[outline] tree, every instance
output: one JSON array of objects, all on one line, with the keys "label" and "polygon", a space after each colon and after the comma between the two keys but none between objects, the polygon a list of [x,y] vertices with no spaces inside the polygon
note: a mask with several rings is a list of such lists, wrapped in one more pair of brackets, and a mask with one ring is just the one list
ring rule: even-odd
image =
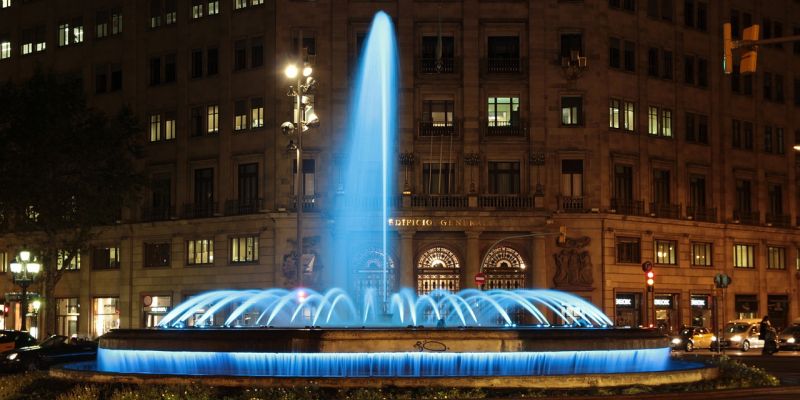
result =
[{"label": "tree", "polygon": [[0,142],[4,145],[0,163],[0,233],[10,236],[13,241],[29,248],[40,260],[43,269],[37,279],[41,284],[44,297],[44,332],[53,331],[56,326],[55,288],[63,273],[59,266],[59,257],[66,266],[107,226],[120,220],[122,207],[134,198],[143,181],[135,166],[140,153],[140,131],[131,111],[124,107],[113,119],[87,105],[81,82],[77,77],[37,71],[31,79],[20,83],[8,82],[0,88]]}]

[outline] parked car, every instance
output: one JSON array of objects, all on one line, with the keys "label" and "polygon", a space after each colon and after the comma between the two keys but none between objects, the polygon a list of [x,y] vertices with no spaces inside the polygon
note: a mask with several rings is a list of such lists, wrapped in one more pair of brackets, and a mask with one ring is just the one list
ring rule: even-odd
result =
[{"label": "parked car", "polygon": [[37,342],[27,331],[5,330],[0,330],[0,353],[19,348],[35,345]]},{"label": "parked car", "polygon": [[33,370],[46,369],[53,365],[63,363],[92,360],[96,358],[97,352],[97,342],[86,340],[80,340],[60,335],[52,335],[40,344],[12,350],[3,354],[0,363],[0,369],[7,371]]},{"label": "parked car", "polygon": [[684,327],[677,336],[673,337],[671,343],[671,347],[675,349],[681,349],[690,352],[697,348],[712,348],[717,341],[717,337],[710,332],[707,328],[701,327]]},{"label": "parked car", "polygon": [[778,345],[780,350],[800,350],[800,324],[793,324],[782,331],[778,338]]},{"label": "parked car", "polygon": [[720,342],[721,346],[725,348],[736,348],[746,352],[752,348],[763,348],[764,344],[764,340],[759,339],[759,329],[760,319],[748,319],[746,320],[734,320],[729,322],[724,329],[723,338]]}]

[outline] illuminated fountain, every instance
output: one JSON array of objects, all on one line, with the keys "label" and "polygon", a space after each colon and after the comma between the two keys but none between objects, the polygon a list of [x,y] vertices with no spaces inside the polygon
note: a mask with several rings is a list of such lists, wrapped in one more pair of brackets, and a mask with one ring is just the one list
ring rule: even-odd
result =
[{"label": "illuminated fountain", "polygon": [[437,290],[420,296],[411,289],[396,290],[387,226],[393,188],[397,99],[397,53],[391,19],[382,11],[376,15],[362,51],[362,59],[352,101],[351,121],[344,153],[350,155],[342,165],[342,189],[333,214],[334,266],[351,266],[366,250],[373,265],[369,279],[358,279],[353,270],[331,268],[316,286],[331,288],[320,292],[310,289],[221,290],[197,295],[174,308],[161,322],[158,329],[114,330],[101,338],[96,365],[87,367],[90,379],[140,382],[152,379],[205,376],[205,380],[217,384],[252,384],[342,386],[430,386],[575,387],[688,382],[707,378],[716,372],[671,360],[668,340],[653,330],[611,328],[612,322],[599,309],[580,297],[559,291],[526,289],[482,291],[471,289],[455,293]]}]

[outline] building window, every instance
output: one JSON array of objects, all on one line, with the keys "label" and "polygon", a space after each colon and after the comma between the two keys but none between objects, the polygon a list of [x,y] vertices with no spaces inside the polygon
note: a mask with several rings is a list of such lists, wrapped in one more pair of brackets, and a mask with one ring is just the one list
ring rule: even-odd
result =
[{"label": "building window", "polygon": [[150,142],[162,141],[161,132],[161,114],[151,114],[149,119],[150,121]]},{"label": "building window", "polygon": [[250,49],[251,63],[251,68],[257,68],[263,66],[264,59],[263,44],[263,38],[261,37],[251,39]]},{"label": "building window", "polygon": [[190,78],[198,78],[202,77],[203,73],[203,50],[192,50],[191,55],[191,69]]},{"label": "building window", "polygon": [[92,328],[94,337],[99,337],[106,333],[112,329],[118,329],[120,326],[120,314],[118,306],[119,301],[119,297],[106,297],[102,298],[93,298],[93,309]]},{"label": "building window", "polygon": [[214,0],[212,1],[208,1],[207,3],[207,7],[208,15],[214,15],[219,14],[219,2],[218,0]]},{"label": "building window", "polygon": [[784,82],[783,75],[775,74],[774,77],[775,94],[774,99],[776,102],[783,103],[785,99],[784,94]]},{"label": "building window", "polygon": [[[316,186],[315,173],[315,164],[316,164],[314,159],[304,159],[302,165],[303,175],[302,179],[303,185],[303,193],[305,197],[313,199],[315,195]],[[297,163],[292,163],[293,174],[297,173]],[[294,178],[292,182],[295,182]]]},{"label": "building window", "polygon": [[689,179],[690,205],[692,212],[696,213],[700,212],[705,213],[706,201],[706,178],[702,175],[691,175]]},{"label": "building window", "polygon": [[150,142],[166,141],[175,139],[176,131],[176,118],[174,112],[150,114],[149,121]]},{"label": "building window", "polygon": [[765,100],[772,100],[772,73],[767,72],[763,72],[763,96]]},{"label": "building window", "polygon": [[695,143],[708,144],[708,116],[686,112],[685,117],[685,129],[686,141]]},{"label": "building window", "polygon": [[11,56],[11,50],[12,46],[10,41],[6,39],[0,39],[0,60],[10,58]]},{"label": "building window", "polygon": [[613,38],[613,37],[609,39],[609,66],[612,68],[621,68],[621,40],[618,38]]},{"label": "building window", "polygon": [[57,261],[57,270],[75,271],[80,270],[80,251],[73,255],[73,257],[67,263],[67,259],[69,255],[68,251],[62,250],[58,250]]},{"label": "building window", "polygon": [[654,248],[655,252],[654,256],[656,265],[657,264],[677,265],[677,242],[669,240],[655,240]]},{"label": "building window", "polygon": [[122,33],[123,29],[123,17],[121,9],[112,9],[110,13],[111,13],[111,35],[117,35]]},{"label": "building window", "polygon": [[92,255],[92,269],[116,269],[120,267],[120,247],[102,247],[100,248],[94,248]]},{"label": "building window", "polygon": [[152,28],[156,28],[162,26],[162,4],[161,0],[150,0],[149,27]]},{"label": "building window", "polygon": [[661,20],[670,22],[673,21],[673,0],[647,0],[647,15],[652,18],[661,19]]},{"label": "building window", "polygon": [[757,295],[741,295],[737,294],[735,297],[735,310],[737,319],[753,319],[760,318],[759,310],[758,297]]},{"label": "building window", "polygon": [[616,237],[616,253],[617,263],[638,263],[641,261],[640,252],[640,239],[633,237]]},{"label": "building window", "polygon": [[733,249],[733,263],[735,268],[755,268],[755,246],[746,244],[734,244]]},{"label": "building window", "polygon": [[663,137],[672,137],[672,112],[670,109],[662,108],[655,106],[648,106],[648,133],[651,135]]},{"label": "building window", "polygon": [[172,215],[172,205],[171,196],[172,192],[171,179],[168,177],[157,177],[152,180],[150,187],[152,193],[151,200],[150,218],[154,220],[164,220],[169,219]]},{"label": "building window", "polygon": [[207,124],[206,126],[208,134],[213,134],[218,133],[219,127],[219,105],[211,105],[206,107],[206,116]]},{"label": "building window", "polygon": [[206,72],[208,76],[216,75],[220,69],[218,68],[219,62],[219,53],[217,48],[209,48],[207,51],[207,65]]},{"label": "building window", "polygon": [[504,162],[491,161],[488,163],[489,175],[489,192],[492,194],[519,194],[520,190],[520,162]]},{"label": "building window", "polygon": [[79,300],[76,296],[72,298],[56,298],[57,322],[56,334],[71,337],[78,334],[79,320],[80,311]]},{"label": "building window", "polygon": [[623,129],[630,132],[634,132],[636,123],[635,112],[635,103],[628,101],[623,101]]},{"label": "building window", "polygon": [[233,70],[238,71],[246,68],[247,62],[247,55],[246,40],[239,40],[234,43],[234,63]]},{"label": "building window", "polygon": [[624,41],[624,69],[627,71],[634,72],[636,69],[636,43],[629,41]]},{"label": "building window", "polygon": [[0,8],[7,8],[11,6],[11,0],[0,0]]},{"label": "building window", "polygon": [[151,57],[149,63],[149,82],[151,86],[159,85],[161,82],[161,61],[160,57]]},{"label": "building window", "polygon": [[695,84],[695,57],[690,55],[684,55],[684,81],[686,84],[693,85]]},{"label": "building window", "polygon": [[210,239],[198,239],[196,240],[191,240],[187,241],[187,265],[213,264],[214,254],[214,241]]},{"label": "building window", "polygon": [[707,3],[693,0],[685,0],[684,7],[684,18],[686,26],[695,28],[701,31],[707,31],[707,17],[708,19]]},{"label": "building window", "polygon": [[190,113],[191,136],[201,136],[205,133],[204,126],[204,111],[202,107],[192,107]]},{"label": "building window", "polygon": [[783,216],[783,204],[782,185],[778,184],[770,183],[768,186],[768,209],[771,216]]},{"label": "building window", "polygon": [[81,17],[68,22],[63,22],[59,24],[58,33],[58,45],[61,47],[84,42],[83,41],[83,27]]},{"label": "building window", "polygon": [[194,217],[211,217],[215,211],[214,180],[214,172],[213,168],[199,168],[194,171]]},{"label": "building window", "polygon": [[611,99],[609,109],[609,127],[615,129],[619,129],[620,127],[621,101],[617,99]]},{"label": "building window", "polygon": [[172,83],[176,81],[176,73],[177,75],[176,66],[176,58],[175,54],[171,54],[164,57],[164,83]]},{"label": "building window", "polygon": [[248,0],[234,0],[234,9],[238,10],[241,9],[246,8],[248,5]]},{"label": "building window", "polygon": [[637,0],[609,0],[609,7],[623,10],[632,12],[636,9],[635,5]]},{"label": "building window", "polygon": [[260,128],[264,126],[264,108],[263,99],[259,97],[251,99],[250,104],[250,108],[251,128]]},{"label": "building window", "polygon": [[712,266],[712,243],[696,242],[691,242],[691,266],[700,266],[705,267]]},{"label": "building window", "polygon": [[767,246],[767,269],[778,269],[782,270],[786,269],[786,252],[784,247]]},{"label": "building window", "polygon": [[248,123],[247,118],[248,114],[247,107],[247,100],[240,100],[235,102],[234,107],[234,131],[240,131],[244,130],[248,128]]},{"label": "building window", "polygon": [[258,167],[258,163],[238,164],[238,191],[239,213],[251,213],[259,211]]},{"label": "building window", "polygon": [[445,163],[423,163],[423,190],[425,194],[433,194],[437,195],[444,194],[450,194],[455,192],[455,169],[453,163],[443,162]]},{"label": "building window", "polygon": [[231,263],[247,263],[258,262],[258,242],[259,244],[258,236],[246,236],[242,237],[234,237],[230,239],[231,249]]},{"label": "building window", "polygon": [[41,52],[46,50],[45,31],[45,26],[38,26],[33,28],[25,29],[22,32],[21,51],[22,55],[31,54],[35,52]]},{"label": "building window", "polygon": [[560,54],[562,61],[566,59],[568,61],[572,59],[573,55],[579,56],[584,54],[582,43],[583,42],[581,33],[562,33],[560,36]]},{"label": "building window", "polygon": [[575,126],[582,125],[582,96],[563,96],[561,99],[561,121],[563,126]]},{"label": "building window", "polygon": [[653,169],[653,202],[657,205],[668,206],[671,201],[671,175],[669,170],[659,169]]},{"label": "building window", "polygon": [[192,0],[191,7],[191,15],[192,19],[197,19],[203,17],[204,13],[204,6],[205,0]]},{"label": "building window", "polygon": [[706,59],[698,57],[697,60],[697,85],[702,88],[708,88],[708,63]]},{"label": "building window", "polygon": [[673,70],[674,69],[673,62],[673,52],[664,50],[662,60],[663,58],[662,78],[668,80],[673,80]]},{"label": "building window", "polygon": [[487,41],[488,48],[487,51],[488,56],[487,67],[488,72],[509,73],[520,72],[521,68],[520,61],[520,45],[518,36],[488,36]]},{"label": "building window", "polygon": [[164,140],[171,140],[175,139],[176,135],[176,112],[168,112],[164,114]]},{"label": "building window", "polygon": [[176,24],[177,20],[177,0],[166,0],[165,5],[165,21],[166,25]]},{"label": "building window", "polygon": [[577,159],[572,159],[570,160],[562,160],[561,165],[561,194],[566,197],[574,198],[583,196],[582,192],[583,172],[583,160]]},{"label": "building window", "polygon": [[633,201],[633,167],[629,165],[616,164],[614,171],[614,197],[617,202],[623,205],[630,205]]},{"label": "building window", "polygon": [[736,180],[735,194],[736,192],[735,207],[735,211],[746,213],[751,212],[752,208],[752,202],[751,183],[749,180],[741,179]]},{"label": "building window", "polygon": [[171,251],[171,243],[167,242],[163,243],[144,243],[144,267],[170,267]]},{"label": "building window", "polygon": [[[424,73],[451,73],[455,72],[455,42],[453,36],[423,36],[421,40],[420,61],[420,71]],[[307,50],[314,51],[315,46],[307,47],[305,41],[311,38],[303,37],[303,45]],[[297,41],[294,37],[294,47],[297,51],[296,45]],[[314,54],[309,51],[308,54]]]},{"label": "building window", "polygon": [[[488,127],[497,127],[518,126],[520,118],[519,111],[519,97],[488,97],[488,108],[487,112],[488,118]],[[445,115],[441,115],[445,118],[447,117],[447,110],[445,110]],[[450,110],[451,116],[452,118],[452,110]]]}]

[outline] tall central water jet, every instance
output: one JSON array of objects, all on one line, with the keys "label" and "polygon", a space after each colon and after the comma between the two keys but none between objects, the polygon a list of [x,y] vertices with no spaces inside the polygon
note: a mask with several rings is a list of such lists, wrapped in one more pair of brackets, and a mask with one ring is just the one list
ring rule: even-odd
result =
[{"label": "tall central water jet", "polygon": [[334,213],[333,242],[334,266],[324,276],[323,287],[347,287],[360,297],[366,292],[375,290],[385,306],[389,293],[394,290],[394,262],[390,255],[387,221],[395,188],[395,159],[398,65],[397,48],[391,18],[384,12],[378,12],[373,19],[369,33],[361,47],[359,56],[360,62],[352,90],[352,98],[347,117],[349,121],[347,135],[342,147],[341,182]]}]

